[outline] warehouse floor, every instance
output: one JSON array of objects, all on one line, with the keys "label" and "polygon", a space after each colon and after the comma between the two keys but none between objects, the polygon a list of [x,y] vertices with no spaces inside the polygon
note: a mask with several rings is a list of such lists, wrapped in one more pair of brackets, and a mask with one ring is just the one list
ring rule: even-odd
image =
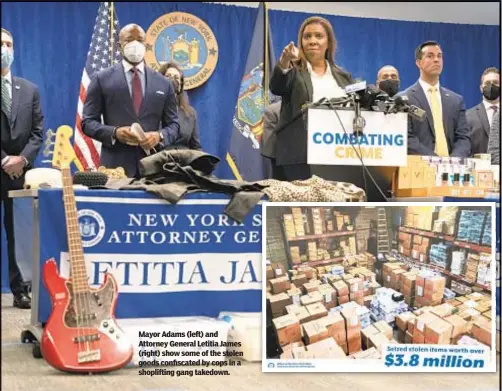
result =
[{"label": "warehouse floor", "polygon": [[[2,305],[1,316],[2,320],[1,389],[7,391],[27,391],[31,390],[44,391],[106,391],[116,389],[123,391],[200,391],[216,390],[249,391],[266,390],[283,391],[300,390],[304,391],[310,389],[318,391],[324,390],[345,389],[352,391],[374,390],[397,391],[490,391],[499,389],[499,374],[409,374],[405,376],[393,374],[262,374],[260,363],[243,363],[242,367],[228,368],[232,376],[220,377],[161,377],[139,377],[137,368],[130,368],[105,375],[84,376],[80,375],[66,375],[50,368],[42,359],[33,359],[31,352],[31,345],[20,344],[20,335],[24,325],[29,322],[29,311],[12,308],[12,295],[2,293]],[[498,361],[498,372],[500,372],[500,361]]]}]

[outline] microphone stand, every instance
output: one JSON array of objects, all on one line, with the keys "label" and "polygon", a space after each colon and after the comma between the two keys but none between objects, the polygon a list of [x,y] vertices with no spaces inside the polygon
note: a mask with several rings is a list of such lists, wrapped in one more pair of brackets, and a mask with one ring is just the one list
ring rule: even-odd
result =
[{"label": "microphone stand", "polygon": [[355,114],[355,117],[353,121],[353,133],[358,137],[362,135],[366,123],[364,118],[361,115],[361,110],[360,99],[361,99],[359,95],[355,94],[353,97],[353,102]]}]

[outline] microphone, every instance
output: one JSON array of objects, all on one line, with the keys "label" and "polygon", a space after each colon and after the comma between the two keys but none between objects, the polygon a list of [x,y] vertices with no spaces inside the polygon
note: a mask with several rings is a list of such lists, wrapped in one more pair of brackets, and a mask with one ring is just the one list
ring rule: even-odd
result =
[{"label": "microphone", "polygon": [[410,105],[408,97],[405,95],[397,95],[392,98],[389,98],[388,102],[386,102],[388,106],[382,110],[387,114],[396,113],[402,112],[407,113],[413,118],[419,121],[419,122],[423,122],[426,118],[426,112],[418,107],[414,105]]},{"label": "microphone", "polygon": [[362,134],[365,126],[365,119],[361,115],[361,102],[363,99],[367,88],[366,81],[359,81],[355,83],[345,87],[345,91],[348,95],[352,97],[353,104],[354,106],[355,116],[353,120],[353,133],[359,136]]}]

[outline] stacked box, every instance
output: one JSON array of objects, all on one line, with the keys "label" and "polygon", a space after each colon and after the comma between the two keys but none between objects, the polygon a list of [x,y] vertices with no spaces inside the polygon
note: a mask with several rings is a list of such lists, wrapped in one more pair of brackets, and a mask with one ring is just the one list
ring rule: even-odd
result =
[{"label": "stacked box", "polygon": [[308,249],[308,257],[309,261],[317,261],[318,259],[317,245],[315,241],[310,241],[307,243]]},{"label": "stacked box", "polygon": [[301,237],[305,236],[306,232],[305,231],[305,223],[304,216],[302,212],[301,208],[292,208],[292,214],[294,222],[295,229],[295,233],[297,237]]},{"label": "stacked box", "polygon": [[287,313],[295,316],[301,324],[306,323],[312,320],[313,320],[308,310],[308,307],[305,307],[297,304],[293,304],[286,307],[286,309]]},{"label": "stacked box", "polygon": [[323,326],[327,329],[328,336],[334,338],[339,346],[346,345],[347,336],[346,333],[345,323],[344,319],[339,312],[330,312],[327,316],[317,320],[318,323]]},{"label": "stacked box", "polygon": [[346,282],[349,287],[349,300],[357,303],[360,305],[364,305],[364,289],[363,280],[360,278],[353,278],[353,279],[346,281]]},{"label": "stacked box", "polygon": [[300,266],[299,268],[298,266],[297,272],[300,274],[304,274],[308,280],[314,279],[317,278],[315,269],[311,267],[307,266]]},{"label": "stacked box", "polygon": [[403,265],[404,264],[398,263],[394,263],[388,262],[383,264],[383,286],[387,288],[390,288],[391,282],[391,278],[392,270],[401,269]]},{"label": "stacked box", "polygon": [[292,263],[296,265],[301,263],[300,248],[297,246],[290,246],[290,251]]},{"label": "stacked box", "polygon": [[480,243],[483,230],[483,227],[486,215],[486,212],[478,210],[462,210],[458,226],[457,240],[469,242],[478,244]]},{"label": "stacked box", "polygon": [[296,342],[301,341],[301,333],[300,322],[293,314],[288,314],[283,316],[273,319],[273,323],[276,329],[279,342],[281,346],[289,344]]},{"label": "stacked box", "polygon": [[322,303],[323,302],[316,302],[316,303],[305,306],[310,316],[310,320],[315,320],[321,318],[322,318],[328,315],[328,312]]},{"label": "stacked box", "polygon": [[492,274],[491,261],[491,254],[481,253],[479,255],[480,257],[478,266],[477,277],[477,283],[486,286],[491,287]]},{"label": "stacked box", "polygon": [[309,345],[327,338],[329,338],[329,334],[327,329],[325,325],[317,320],[314,320],[303,324],[302,323],[304,341],[306,345]]},{"label": "stacked box", "polygon": [[345,281],[336,281],[333,285],[333,287],[336,291],[338,303],[340,305],[349,302],[349,288]]},{"label": "stacked box", "polygon": [[317,359],[334,359],[347,358],[343,350],[336,342],[333,338],[326,338],[326,339],[319,341],[307,346],[307,351],[312,354],[312,358]]},{"label": "stacked box", "polygon": [[450,344],[456,344],[459,338],[468,332],[468,322],[458,315],[455,314],[450,316],[445,317],[444,320],[449,323],[452,327],[451,338]]},{"label": "stacked box", "polygon": [[466,251],[464,250],[460,250],[458,251],[453,251],[452,253],[451,272],[454,274],[459,275],[463,275],[465,271],[466,261]]},{"label": "stacked box", "polygon": [[443,220],[442,229],[443,227],[442,233],[449,235],[455,235],[456,219],[459,208],[456,206],[446,206],[448,207],[442,206],[439,211],[438,220]]},{"label": "stacked box", "polygon": [[281,360],[290,359],[291,359],[295,358],[293,354],[293,350],[296,349],[301,349],[305,350],[304,345],[302,341],[298,342],[296,342],[283,346],[282,347],[283,352],[280,357]]},{"label": "stacked box", "polygon": [[374,265],[376,262],[376,258],[373,254],[367,253],[365,253],[366,258],[367,262],[367,268],[370,270],[374,270]]},{"label": "stacked box", "polygon": [[289,290],[291,286],[291,282],[290,282],[288,277],[286,276],[282,276],[284,277],[275,278],[270,280],[269,282],[271,289],[272,294],[277,294],[285,292]]},{"label": "stacked box", "polygon": [[492,242],[492,222],[491,211],[487,213],[487,216],[485,222],[481,244],[485,246],[490,246],[491,248]]},{"label": "stacked box", "polygon": [[339,265],[332,265],[334,266],[329,266],[330,270],[329,273],[335,276],[343,276],[344,274],[344,267]]},{"label": "stacked box", "polygon": [[415,304],[417,307],[432,306],[441,304],[444,294],[444,289],[446,284],[446,280],[444,277],[435,275],[426,272],[422,272],[416,276]]},{"label": "stacked box", "polygon": [[415,296],[415,284],[417,272],[410,272],[412,271],[402,274],[402,283],[401,292],[405,298],[405,302],[410,306],[414,306]]},{"label": "stacked box", "polygon": [[272,295],[269,297],[270,305],[271,305],[272,317],[275,318],[286,314],[286,306],[293,304],[292,301],[291,297],[290,297],[285,293],[281,293],[276,295]]},{"label": "stacked box", "polygon": [[300,297],[300,301],[301,305],[306,306],[320,302],[322,302],[324,298],[323,297],[321,293],[317,290],[313,292],[310,292],[307,294]]},{"label": "stacked box", "polygon": [[444,292],[443,300],[446,302],[455,298],[456,296],[456,294],[451,290],[445,287]]},{"label": "stacked box", "polygon": [[284,265],[284,264],[277,262],[273,262],[271,266],[273,270],[274,275],[273,278],[278,278],[286,276],[286,269]]},{"label": "stacked box", "polygon": [[372,348],[359,352],[353,354],[349,356],[349,358],[354,359],[377,359],[381,358],[381,356],[379,352],[373,347]]},{"label": "stacked box", "polygon": [[[267,264],[266,267],[266,280],[267,282],[272,279],[274,278],[274,272],[271,265],[269,264]],[[267,286],[268,288],[268,285]]]},{"label": "stacked box", "polygon": [[292,285],[290,289],[286,292],[289,297],[290,297],[293,304],[300,305],[300,298],[302,295],[302,291],[298,288],[296,286]]},{"label": "stacked box", "polygon": [[345,322],[345,327],[347,338],[347,344],[346,353],[351,354],[357,352],[361,350],[361,324],[356,310],[352,308],[346,308],[340,312]]},{"label": "stacked box", "polygon": [[[398,338],[399,342],[404,343],[408,343],[410,342],[406,342],[406,333],[408,329],[408,325],[410,322],[414,322],[414,321],[416,317],[412,312],[405,312],[401,314],[400,314],[395,318],[396,320],[396,325],[398,328]],[[409,339],[411,344],[411,333]]]},{"label": "stacked box", "polygon": [[477,279],[477,275],[479,263],[480,258],[478,254],[470,253],[468,256],[466,266],[465,279],[470,282],[474,283]]},{"label": "stacked box", "polygon": [[389,288],[379,288],[376,292],[370,306],[370,310],[373,318],[378,321],[382,320],[388,323],[394,322],[396,316],[404,312],[408,311],[408,305],[403,301],[398,302],[393,300],[393,295],[399,295],[399,293]]},{"label": "stacked box", "polygon": [[385,353],[384,352],[384,347],[389,344],[389,341],[385,335],[379,332],[378,333],[370,335],[368,338],[368,342],[369,348],[374,348],[381,354]]},{"label": "stacked box", "polygon": [[399,292],[401,291],[402,279],[402,274],[407,272],[403,269],[394,269],[391,271],[390,278],[390,288],[395,290]]},{"label": "stacked box", "polygon": [[472,337],[483,344],[491,347],[492,333],[491,322],[487,319],[481,316],[474,320],[471,332]]},{"label": "stacked box", "polygon": [[412,338],[413,344],[424,344],[425,340],[426,326],[434,322],[440,318],[430,312],[425,312],[420,315],[416,317],[414,325],[411,327],[413,331],[412,332]]},{"label": "stacked box", "polygon": [[450,260],[451,245],[444,243],[440,243],[438,244],[433,244],[430,249],[429,256],[429,262],[434,265],[442,268],[447,269],[448,263],[449,258]]},{"label": "stacked box", "polygon": [[453,327],[450,323],[438,317],[435,321],[430,322],[425,325],[425,344],[432,344],[445,345],[449,344],[452,335]]},{"label": "stacked box", "polygon": [[393,330],[392,328],[387,322],[383,321],[377,321],[379,322],[375,322],[373,325],[380,333],[384,334],[389,341],[392,339],[393,339]]},{"label": "stacked box", "polygon": [[408,233],[403,232],[399,232],[399,243],[400,241],[399,248],[399,252],[405,255],[406,256],[411,256],[412,244],[412,235]]},{"label": "stacked box", "polygon": [[370,314],[370,312],[368,308],[364,306],[358,306],[356,309],[357,314],[359,318],[361,324],[361,328],[365,328],[371,325]]},{"label": "stacked box", "polygon": [[466,285],[456,281],[452,280],[451,285],[451,290],[455,293],[460,296],[463,296],[472,293],[472,288]]},{"label": "stacked box", "polygon": [[322,235],[324,232],[324,213],[322,209],[320,208],[313,208],[311,209],[314,234],[317,235]]},{"label": "stacked box", "polygon": [[288,240],[293,239],[296,237],[296,233],[293,215],[288,214],[284,214],[283,217],[285,232],[286,236]]},{"label": "stacked box", "polygon": [[323,284],[318,287],[319,291],[323,297],[323,301],[322,302],[324,305],[327,310],[328,308],[328,310],[337,306],[337,297],[336,290],[331,286],[327,284]]},{"label": "stacked box", "polygon": [[304,284],[302,288],[304,293],[307,294],[311,292],[314,292],[318,290],[318,286],[320,285],[320,282],[321,281],[312,279],[308,282]]},{"label": "stacked box", "polygon": [[302,288],[304,284],[306,284],[308,281],[307,277],[305,274],[301,273],[302,274],[297,274],[291,277],[291,283],[297,287],[298,288]]}]

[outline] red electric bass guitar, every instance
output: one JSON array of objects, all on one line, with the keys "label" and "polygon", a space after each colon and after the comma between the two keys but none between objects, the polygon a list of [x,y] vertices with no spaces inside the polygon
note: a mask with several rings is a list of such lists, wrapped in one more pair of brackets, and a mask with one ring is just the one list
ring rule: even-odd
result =
[{"label": "red electric bass guitar", "polygon": [[89,285],[77,215],[77,211],[70,166],[75,157],[70,141],[73,131],[69,126],[62,126],[57,129],[52,165],[61,170],[63,181],[63,195],[69,247],[70,267],[70,279],[65,279],[59,275],[56,262],[52,259],[48,260],[43,267],[43,279],[52,301],[52,311],[42,335],[41,348],[44,359],[53,367],[66,372],[85,372],[90,373],[111,371],[124,367],[133,357],[133,347],[117,324],[114,315],[118,295],[117,282],[111,274],[106,275],[103,285],[98,289],[92,289]]}]

